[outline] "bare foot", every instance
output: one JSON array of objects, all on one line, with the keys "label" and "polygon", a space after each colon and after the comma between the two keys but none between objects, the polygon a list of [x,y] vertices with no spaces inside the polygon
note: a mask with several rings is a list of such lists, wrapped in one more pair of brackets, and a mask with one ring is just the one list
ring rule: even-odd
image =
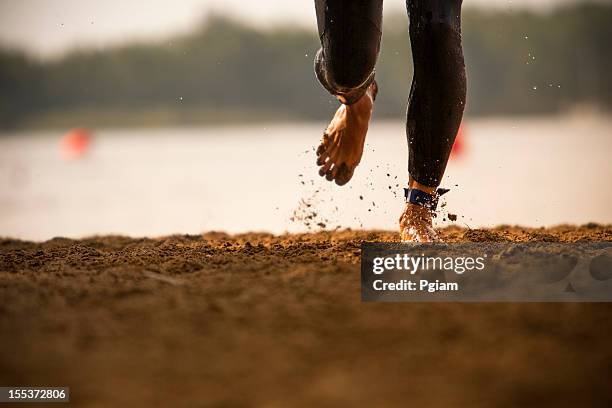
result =
[{"label": "bare foot", "polygon": [[373,108],[374,101],[377,91],[377,85],[374,81],[364,95],[356,102],[350,105],[341,105],[324,133],[322,142],[317,150],[317,165],[320,166],[319,175],[324,176],[330,181],[335,180],[336,184],[343,185],[350,181],[356,167],[360,162],[362,156],[366,136]]},{"label": "bare foot", "polygon": [[402,242],[439,242],[441,241],[438,235],[432,225],[432,211],[425,207],[409,203],[406,203],[406,207],[399,220],[400,228],[400,236]]}]

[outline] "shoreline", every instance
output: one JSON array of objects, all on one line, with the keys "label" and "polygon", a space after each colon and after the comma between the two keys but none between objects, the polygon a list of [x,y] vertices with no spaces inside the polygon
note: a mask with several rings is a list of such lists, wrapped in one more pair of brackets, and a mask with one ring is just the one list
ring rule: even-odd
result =
[{"label": "shoreline", "polygon": [[[380,230],[350,229],[344,229],[294,233],[287,232],[279,234],[257,231],[242,233],[229,233],[222,231],[210,231],[199,234],[174,234],[148,237],[144,236],[130,236],[119,234],[112,234],[92,235],[79,238],[72,238],[57,236],[47,240],[29,240],[0,235],[0,250],[15,245],[23,244],[32,245],[43,245],[49,243],[90,243],[116,241],[122,243],[148,241],[156,241],[173,239],[186,240],[234,241],[238,242],[282,240],[339,239],[343,240],[354,239],[360,241],[370,241],[378,239],[382,242],[399,242],[399,233],[394,231]],[[512,226],[503,224],[492,228],[468,228],[456,226],[448,226],[441,228],[436,228],[444,242],[452,243],[457,242],[533,242],[537,241],[558,242],[572,242],[580,240],[591,241],[612,241],[612,224],[587,223],[582,225],[561,224],[551,227],[525,227],[517,225]]]}]

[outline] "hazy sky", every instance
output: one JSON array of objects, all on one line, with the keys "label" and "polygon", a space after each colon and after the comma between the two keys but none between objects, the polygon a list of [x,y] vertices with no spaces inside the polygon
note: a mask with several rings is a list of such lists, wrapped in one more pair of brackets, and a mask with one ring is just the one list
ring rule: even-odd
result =
[{"label": "hazy sky", "polygon": [[[53,55],[77,46],[102,46],[131,39],[159,38],[170,34],[189,30],[210,12],[218,12],[237,16],[254,24],[263,25],[279,22],[297,24],[314,27],[315,22],[313,0],[0,0],[0,44],[19,47],[41,55]],[[573,0],[464,0],[464,6],[481,6],[511,9],[521,7],[546,8]],[[385,0],[385,11],[395,11],[403,6],[404,0]]]}]

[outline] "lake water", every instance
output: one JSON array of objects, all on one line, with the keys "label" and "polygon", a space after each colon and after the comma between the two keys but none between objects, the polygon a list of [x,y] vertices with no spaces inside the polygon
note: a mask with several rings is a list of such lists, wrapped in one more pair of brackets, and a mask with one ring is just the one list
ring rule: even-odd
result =
[{"label": "lake water", "polygon": [[[65,160],[58,149],[63,132],[20,132],[0,135],[0,235],[25,239],[44,240],[55,236],[80,237],[98,234],[125,234],[133,236],[157,236],[175,233],[197,233],[213,230],[233,232],[262,231],[277,233],[336,227],[395,229],[403,204],[402,188],[407,180],[407,150],[403,122],[378,122],[371,126],[364,158],[351,183],[341,188],[318,177],[314,151],[325,123],[255,125],[238,127],[150,129],[104,129],[95,131],[93,144],[85,157],[75,160]],[[466,122],[463,154],[451,160],[442,186],[452,188],[443,211],[459,215],[456,223],[472,227],[511,224],[546,226],[564,223],[580,224],[588,222],[612,223],[612,120],[608,118],[547,117],[537,118],[471,119]],[[437,224],[444,225],[444,213]]]}]

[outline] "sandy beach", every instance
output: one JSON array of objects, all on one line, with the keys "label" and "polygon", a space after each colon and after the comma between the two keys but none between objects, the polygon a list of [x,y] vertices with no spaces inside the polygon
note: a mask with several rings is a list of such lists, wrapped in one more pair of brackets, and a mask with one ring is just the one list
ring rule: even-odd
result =
[{"label": "sandy beach", "polygon": [[[609,384],[612,356],[609,340],[612,325],[610,304],[558,304],[361,303],[359,285],[360,244],[364,241],[394,241],[397,235],[388,231],[346,231],[290,235],[210,233],[147,239],[107,236],[76,240],[57,238],[39,244],[3,238],[0,242],[0,380],[1,384],[70,386],[73,406],[334,406],[351,404],[393,406],[520,406],[528,404],[567,406],[610,406]],[[587,225],[580,227],[564,226],[547,229],[500,227],[488,230],[443,229],[442,235],[447,242],[514,241],[612,241],[612,226]]]}]

